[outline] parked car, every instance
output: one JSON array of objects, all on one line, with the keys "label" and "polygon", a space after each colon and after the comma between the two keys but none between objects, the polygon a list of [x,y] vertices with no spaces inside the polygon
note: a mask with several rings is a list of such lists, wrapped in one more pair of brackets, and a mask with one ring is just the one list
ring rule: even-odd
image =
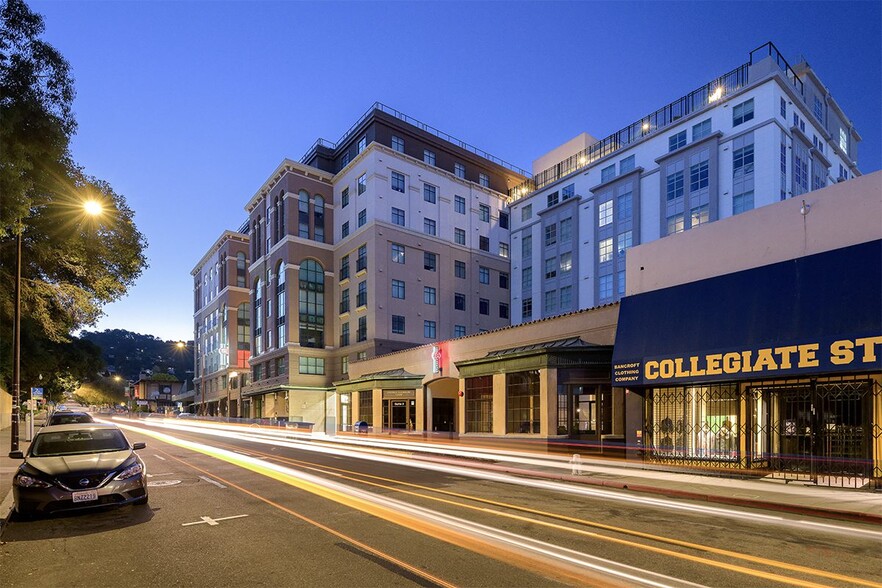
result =
[{"label": "parked car", "polygon": [[62,411],[56,411],[47,419],[46,426],[81,423],[90,423],[94,422],[94,418],[88,413],[84,412]]},{"label": "parked car", "polygon": [[9,452],[9,458],[25,459],[12,478],[15,510],[19,515],[27,517],[37,514],[50,514],[62,511],[73,511],[107,506],[128,504],[145,505],[148,501],[146,470],[144,463],[135,451],[147,447],[144,443],[131,444],[117,425],[100,423],[45,426],[35,436],[25,455],[20,451]]}]

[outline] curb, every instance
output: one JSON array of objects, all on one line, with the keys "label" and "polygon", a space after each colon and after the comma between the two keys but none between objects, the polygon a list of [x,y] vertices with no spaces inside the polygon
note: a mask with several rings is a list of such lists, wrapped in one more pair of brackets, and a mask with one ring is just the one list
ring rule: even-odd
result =
[{"label": "curb", "polygon": [[9,518],[12,513],[14,504],[13,492],[11,488],[0,505],[0,537],[8,523]]},{"label": "curb", "polygon": [[[597,480],[573,475],[549,473],[506,466],[469,462],[470,467],[503,472],[519,476],[571,482],[601,487],[712,503],[746,507],[846,521],[874,524],[882,524],[882,514],[876,514],[832,509],[820,507],[804,506],[745,498],[739,498],[682,490],[607,480]],[[459,464],[459,460],[453,459],[434,458],[425,460],[451,464]]]}]

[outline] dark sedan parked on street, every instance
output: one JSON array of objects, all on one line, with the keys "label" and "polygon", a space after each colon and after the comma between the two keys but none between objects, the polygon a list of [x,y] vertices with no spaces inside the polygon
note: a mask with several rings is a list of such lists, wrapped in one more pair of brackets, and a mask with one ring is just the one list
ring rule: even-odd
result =
[{"label": "dark sedan parked on street", "polygon": [[55,411],[48,419],[45,426],[79,423],[91,423],[95,422],[91,414],[84,412],[62,411]]},{"label": "dark sedan parked on street", "polygon": [[129,504],[144,505],[148,500],[145,463],[133,451],[146,447],[144,443],[130,444],[121,430],[114,424],[90,423],[86,424],[70,424],[44,427],[34,438],[25,456],[21,451],[10,452],[9,457],[25,460],[13,477],[13,492],[16,512],[23,516],[87,509],[105,506]]}]

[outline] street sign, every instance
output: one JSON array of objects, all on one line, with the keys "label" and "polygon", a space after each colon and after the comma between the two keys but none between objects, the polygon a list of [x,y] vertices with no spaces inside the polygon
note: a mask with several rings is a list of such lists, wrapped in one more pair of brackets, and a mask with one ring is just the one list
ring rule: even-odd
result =
[{"label": "street sign", "polygon": [[43,398],[43,393],[44,391],[42,387],[32,387],[31,390],[31,397],[34,398]]},{"label": "street sign", "polygon": [[146,400],[137,400],[136,403],[140,406],[144,406],[148,405],[148,401]]}]

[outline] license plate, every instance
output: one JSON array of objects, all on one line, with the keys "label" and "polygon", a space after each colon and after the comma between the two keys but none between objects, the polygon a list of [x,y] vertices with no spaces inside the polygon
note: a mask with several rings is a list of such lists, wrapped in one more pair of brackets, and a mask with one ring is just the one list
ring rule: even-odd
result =
[{"label": "license plate", "polygon": [[74,503],[93,501],[98,499],[98,490],[88,490],[86,491],[72,492],[72,499]]}]

